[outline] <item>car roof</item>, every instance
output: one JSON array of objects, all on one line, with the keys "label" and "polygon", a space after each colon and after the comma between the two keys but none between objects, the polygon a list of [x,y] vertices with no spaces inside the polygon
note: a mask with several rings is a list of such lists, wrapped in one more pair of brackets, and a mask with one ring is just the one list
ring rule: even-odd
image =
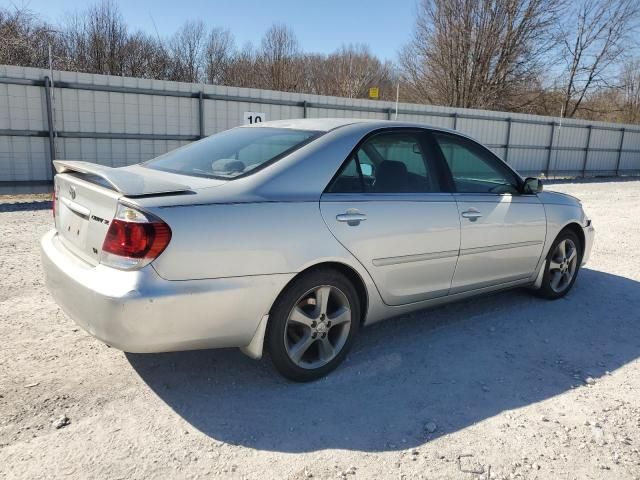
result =
[{"label": "car roof", "polygon": [[369,119],[347,118],[309,118],[305,119],[294,119],[269,121],[245,126],[242,128],[288,128],[293,129],[326,132],[349,125],[360,124],[366,124],[372,129],[391,127],[402,127],[425,128],[444,131],[452,131],[445,128],[419,123],[385,120]]},{"label": "car roof", "polygon": [[332,118],[309,118],[307,119],[297,119],[277,120],[258,123],[246,126],[252,128],[285,128],[301,130],[318,131],[326,132],[343,126],[361,122],[364,120],[358,119]]}]

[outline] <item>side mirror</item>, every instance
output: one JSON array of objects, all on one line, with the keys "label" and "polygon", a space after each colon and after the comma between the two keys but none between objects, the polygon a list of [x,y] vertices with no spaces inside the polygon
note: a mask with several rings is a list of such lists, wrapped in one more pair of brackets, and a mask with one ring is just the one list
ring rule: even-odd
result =
[{"label": "side mirror", "polygon": [[527,177],[524,182],[523,189],[523,194],[533,194],[541,192],[543,189],[543,185],[542,180],[532,177]]},{"label": "side mirror", "polygon": [[363,164],[360,164],[361,171],[363,176],[372,176],[373,172],[373,166],[370,164],[365,164],[367,163]]}]

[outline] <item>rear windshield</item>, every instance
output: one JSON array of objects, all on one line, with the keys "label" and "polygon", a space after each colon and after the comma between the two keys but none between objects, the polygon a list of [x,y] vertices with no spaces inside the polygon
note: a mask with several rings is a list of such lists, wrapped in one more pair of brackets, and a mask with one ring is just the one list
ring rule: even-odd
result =
[{"label": "rear windshield", "polygon": [[287,155],[318,136],[321,132],[277,128],[262,127],[258,128],[236,128],[219,133],[169,152],[144,163],[144,167],[180,174],[216,178],[229,179],[248,174]]}]

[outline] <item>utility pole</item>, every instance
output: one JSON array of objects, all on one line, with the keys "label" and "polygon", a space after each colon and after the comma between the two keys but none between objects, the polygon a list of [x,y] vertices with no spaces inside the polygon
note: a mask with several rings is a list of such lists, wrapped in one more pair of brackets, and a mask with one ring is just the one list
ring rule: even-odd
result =
[{"label": "utility pole", "polygon": [[[55,112],[55,95],[53,69],[53,57],[51,36],[47,36],[48,50],[49,76],[49,85],[51,112],[51,123],[50,127],[53,132],[52,150],[51,154],[52,158],[56,158],[56,145],[55,140],[56,134],[55,121],[56,117]],[[52,29],[43,30],[43,33],[50,34],[60,34],[60,31]]]}]

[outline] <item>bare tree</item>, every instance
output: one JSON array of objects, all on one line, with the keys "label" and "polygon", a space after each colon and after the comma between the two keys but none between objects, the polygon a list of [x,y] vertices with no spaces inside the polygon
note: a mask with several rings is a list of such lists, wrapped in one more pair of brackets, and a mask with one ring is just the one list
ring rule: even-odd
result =
[{"label": "bare tree", "polygon": [[[54,33],[51,26],[39,20],[35,14],[27,9],[15,7],[11,9],[0,9],[0,64],[6,64],[23,65],[37,67],[48,67],[48,44],[55,43]],[[59,54],[57,47],[55,53]]]},{"label": "bare tree", "polygon": [[543,67],[552,39],[549,33],[554,24],[561,0],[422,0],[418,8],[415,30],[412,40],[402,51],[400,60],[414,100],[464,107],[500,108],[511,102],[523,83],[530,82]]},{"label": "bare tree", "polygon": [[324,72],[325,87],[322,93],[353,98],[359,98],[366,97],[370,87],[380,87],[390,85],[391,71],[390,66],[384,64],[372,54],[366,45],[350,45],[341,47],[338,51],[329,55],[324,62]]},{"label": "bare tree", "polygon": [[314,53],[310,53],[302,56],[301,67],[302,82],[299,87],[301,92],[321,95],[323,94],[327,94],[327,84],[326,55]]},{"label": "bare tree", "polygon": [[170,80],[189,82],[197,82],[201,80],[203,76],[203,54],[205,46],[206,33],[205,24],[201,21],[189,21],[184,24],[174,35],[169,42],[169,50],[171,58],[171,64],[169,76]]},{"label": "bare tree", "polygon": [[116,75],[122,75],[122,60],[124,47],[128,36],[126,24],[117,6],[113,0],[103,0],[103,2],[89,9],[88,14],[87,34],[88,34],[90,57],[94,64],[94,68],[101,73]]},{"label": "bare tree", "polygon": [[569,11],[569,16],[561,24],[562,56],[564,61],[563,84],[564,82],[563,115],[572,118],[580,108],[583,101],[593,89],[608,85],[611,72],[611,68],[622,59],[631,34],[635,32],[640,11],[640,3],[636,0],[583,0],[576,3],[575,9]]},{"label": "bare tree", "polygon": [[229,31],[219,28],[213,28],[209,33],[204,51],[204,66],[207,83],[214,84],[226,84],[226,72],[233,57],[235,48],[233,36]]},{"label": "bare tree", "polygon": [[259,57],[259,63],[263,77],[263,88],[286,91],[297,91],[301,82],[301,56],[298,42],[294,32],[284,24],[274,24],[267,30],[262,39],[262,48]]},{"label": "bare tree", "polygon": [[65,62],[69,70],[86,72],[90,72],[89,62],[87,61],[88,55],[88,44],[85,33],[84,20],[80,14],[73,14],[66,17],[65,22],[62,28],[63,32],[62,39]]},{"label": "bare tree", "polygon": [[621,82],[622,80],[622,90],[624,110],[624,116],[623,121],[634,123],[640,122],[640,58],[626,63],[623,68]]},{"label": "bare tree", "polygon": [[258,61],[258,56],[252,44],[247,43],[242,49],[234,53],[228,66],[225,71],[225,84],[240,87],[259,88],[262,82],[262,78]]},{"label": "bare tree", "polygon": [[368,98],[369,87],[379,87],[380,99],[395,99],[395,92],[396,78],[394,66],[389,62],[384,63],[371,53],[368,47],[364,45],[350,45],[342,47],[329,55],[311,54],[304,55],[302,68],[303,76],[300,91],[322,95],[330,95],[354,98]]},{"label": "bare tree", "polygon": [[122,59],[123,63],[122,68],[123,75],[127,76],[147,78],[166,78],[169,74],[169,63],[164,46],[155,38],[142,32],[138,32],[129,36],[123,48],[123,52]]},{"label": "bare tree", "polygon": [[116,4],[111,0],[105,0],[90,7],[86,11],[68,17],[66,24],[63,28],[62,45],[64,63],[73,69],[91,73],[122,75],[124,50],[129,36],[127,26]]}]

